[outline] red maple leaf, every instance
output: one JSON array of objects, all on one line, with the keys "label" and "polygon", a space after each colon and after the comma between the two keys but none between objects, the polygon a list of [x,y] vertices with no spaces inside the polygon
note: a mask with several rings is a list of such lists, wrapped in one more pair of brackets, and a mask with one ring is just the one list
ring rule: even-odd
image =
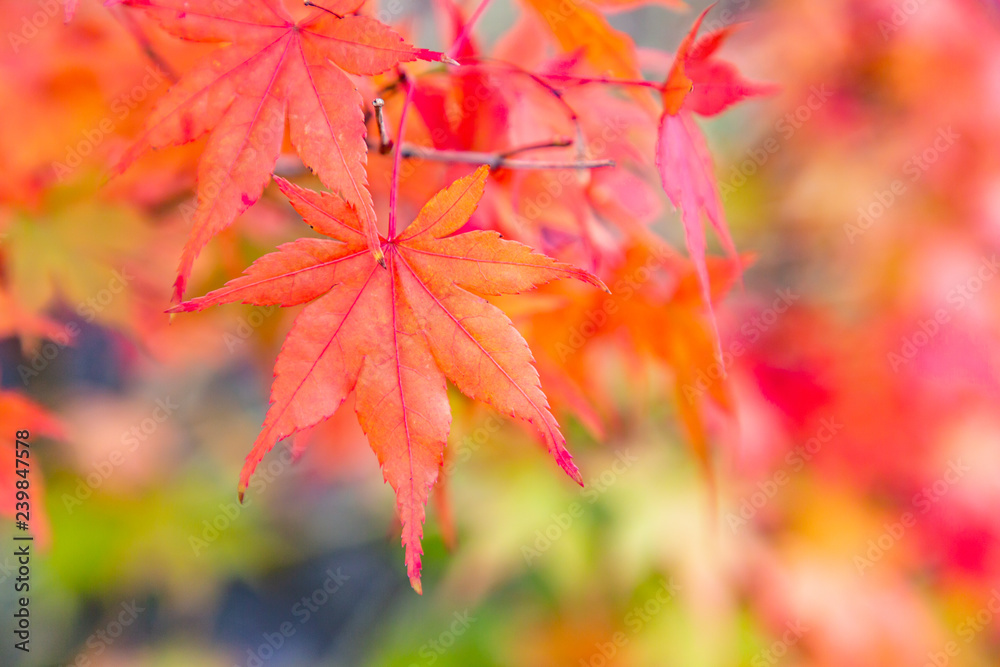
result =
[{"label": "red maple leaf", "polygon": [[438,477],[451,420],[445,377],[467,395],[535,425],[560,466],[578,483],[583,483],[541,387],[529,347],[504,313],[476,294],[496,295],[522,292],[558,278],[575,277],[604,288],[603,283],[589,273],[534,252],[489,230],[452,235],[468,221],[482,196],[489,169],[482,167],[435,195],[408,228],[390,239],[380,239],[388,271],[381,269],[366,248],[363,227],[353,207],[334,195],[305,190],[279,178],[276,182],[311,228],[335,240],[301,238],[256,261],[244,274],[218,290],[174,307],[171,312],[199,310],[211,305],[231,302],[289,306],[312,301],[299,315],[277,359],[270,406],[261,431],[243,468],[239,487],[241,496],[258,462],[279,441],[332,415],[352,390],[356,392],[356,413],[388,481],[396,492],[409,577],[413,588],[420,593],[421,541],[427,496]]},{"label": "red maple leaf", "polygon": [[333,7],[295,22],[280,0],[201,1],[183,0],[120,0],[125,4],[146,9],[170,33],[188,40],[227,43],[180,79],[153,109],[141,137],[115,168],[119,173],[146,149],[186,143],[211,132],[198,169],[198,203],[190,238],[185,246],[175,285],[177,299],[183,295],[194,259],[207,242],[261,197],[281,149],[287,116],[291,141],[304,164],[360,211],[370,249],[382,261],[371,197],[367,187],[365,129],[361,96],[348,75],[376,75],[404,61],[445,59],[442,54],[412,47],[386,25],[367,17],[339,14],[356,9],[356,1],[335,0]]},{"label": "red maple leaf", "polygon": [[699,277],[704,302],[709,311],[718,351],[718,336],[710,292],[708,271],[705,258],[706,238],[702,222],[703,213],[714,228],[727,252],[737,264],[735,247],[728,230],[715,176],[713,162],[703,135],[692,115],[712,116],[747,98],[772,92],[773,86],[750,83],[742,79],[733,65],[714,57],[715,52],[737,27],[731,26],[709,33],[696,41],[697,32],[710,7],[698,17],[679,47],[663,89],[664,112],[661,117],[656,152],[656,162],[664,189],[675,208],[680,209],[687,247]]}]

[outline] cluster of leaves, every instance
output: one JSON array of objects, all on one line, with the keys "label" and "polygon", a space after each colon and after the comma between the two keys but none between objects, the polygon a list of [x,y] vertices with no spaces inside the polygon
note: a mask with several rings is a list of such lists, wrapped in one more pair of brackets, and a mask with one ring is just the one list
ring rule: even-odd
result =
[{"label": "cluster of leaves", "polygon": [[[485,2],[467,20],[456,7],[443,26],[448,54],[417,48],[352,0],[297,6],[283,0],[122,0],[108,3],[138,10],[176,38],[221,45],[186,68],[148,113],[136,140],[111,169],[118,176],[150,150],[184,144],[208,135],[197,168],[197,203],[174,283],[174,314],[229,302],[288,307],[304,304],[277,358],[269,411],[239,480],[241,498],[258,463],[276,443],[328,419],[353,391],[358,418],[396,495],[410,581],[419,592],[425,504],[440,473],[451,421],[445,378],[467,395],[533,425],[550,453],[571,478],[583,484],[540,382],[544,376],[558,402],[599,433],[602,411],[580,389],[586,372],[568,367],[557,340],[541,346],[541,376],[525,339],[488,297],[518,293],[570,276],[608,291],[598,274],[615,288],[645,263],[660,277],[637,286],[642,296],[627,305],[663,315],[661,336],[635,332],[634,344],[673,371],[678,395],[697,369],[721,354],[712,303],[739,273],[739,259],[728,234],[708,149],[693,116],[712,116],[770,88],[746,82],[715,53],[735,28],[727,27],[698,38],[703,12],[680,44],[663,81],[643,81],[634,43],[610,26],[600,10],[620,8],[621,2],[578,3],[570,9],[540,0],[526,0],[526,13],[486,58],[471,35]],[[319,238],[301,238],[256,261],[244,274],[205,296],[184,301],[198,254],[260,199],[272,180]],[[691,262],[676,257],[648,226],[658,209],[641,173],[654,163],[667,196],[680,212]],[[701,462],[710,470],[707,437],[697,401],[677,401]],[[706,217],[731,257],[710,272],[703,221]],[[397,225],[398,200],[416,200],[425,185],[433,194],[408,225]],[[321,194],[274,175],[279,166],[289,176],[311,171],[330,192]],[[375,90],[388,99],[384,112],[399,122],[394,143],[374,97]],[[376,124],[391,160],[369,155]],[[575,312],[585,318],[590,298],[568,290]],[[428,172],[421,185],[402,173],[415,162]],[[726,392],[719,388],[703,399],[728,410]],[[627,119],[608,140],[607,119]],[[480,168],[459,178],[455,170],[471,164]],[[598,137],[609,160],[592,154]],[[378,223],[388,198],[388,227]],[[613,328],[628,327],[630,318],[621,315]],[[559,174],[559,192],[552,196],[553,173]],[[653,150],[635,148],[655,137]]]}]

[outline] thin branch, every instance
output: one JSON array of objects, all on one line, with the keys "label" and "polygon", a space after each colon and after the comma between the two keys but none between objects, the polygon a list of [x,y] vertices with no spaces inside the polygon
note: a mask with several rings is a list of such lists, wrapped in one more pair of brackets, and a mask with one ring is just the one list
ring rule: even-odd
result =
[{"label": "thin branch", "polygon": [[[549,146],[540,145],[514,149],[500,153],[450,150],[440,150],[408,144],[404,144],[402,150],[402,158],[411,159],[421,159],[436,162],[477,165],[484,164],[494,169],[529,170],[549,170],[592,169],[612,167],[616,164],[613,160],[585,160],[565,162],[513,159],[511,155],[545,147],[561,147],[567,144],[556,143]],[[298,160],[281,158],[274,168],[274,175],[291,178],[309,174],[309,170]],[[372,151],[378,147],[368,146]]]},{"label": "thin branch", "polygon": [[513,159],[501,153],[480,152],[474,151],[439,150],[416,146],[403,143],[401,150],[396,153],[406,157],[441,162],[482,165],[487,165],[494,169],[546,170],[591,169],[610,167],[616,166],[614,160],[580,160],[568,162]]},{"label": "thin branch", "polygon": [[505,158],[531,151],[552,148],[560,148],[572,146],[574,142],[572,139],[560,137],[552,140],[540,142],[510,149],[500,152],[499,155]]},{"label": "thin branch", "polygon": [[375,116],[380,138],[379,154],[387,154],[392,150],[393,142],[389,136],[387,129],[383,112],[383,108],[385,103],[381,98],[375,98],[372,103],[375,110]]},{"label": "thin branch", "polygon": [[[565,162],[513,160],[512,156],[543,149],[568,147],[573,145],[573,140],[562,137],[513,148],[496,153],[469,151],[439,150],[404,144],[401,153],[402,157],[426,159],[434,161],[473,164],[485,164],[494,169],[500,168],[523,169],[575,169],[596,168],[615,165],[612,160]],[[384,154],[391,150],[393,142],[389,137],[383,113],[384,101],[377,97],[372,103],[380,136],[379,152]]]}]

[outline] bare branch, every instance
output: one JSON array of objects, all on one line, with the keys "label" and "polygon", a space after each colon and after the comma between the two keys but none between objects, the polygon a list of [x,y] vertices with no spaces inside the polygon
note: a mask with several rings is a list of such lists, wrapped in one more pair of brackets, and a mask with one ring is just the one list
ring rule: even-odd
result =
[{"label": "bare branch", "polygon": [[405,144],[401,148],[402,157],[442,162],[482,165],[487,165],[494,169],[541,170],[590,169],[610,167],[615,166],[615,162],[609,159],[601,160],[578,160],[569,162],[514,159],[500,153],[469,151],[439,150]]},{"label": "bare branch", "polygon": [[384,101],[380,98],[375,98],[372,103],[375,110],[375,117],[379,132],[380,140],[379,153],[386,154],[392,150],[393,142],[389,136],[383,113]]}]

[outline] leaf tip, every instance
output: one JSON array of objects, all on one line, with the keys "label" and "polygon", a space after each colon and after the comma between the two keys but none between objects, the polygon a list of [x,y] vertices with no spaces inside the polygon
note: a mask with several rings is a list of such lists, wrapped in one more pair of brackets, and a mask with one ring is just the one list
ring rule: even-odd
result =
[{"label": "leaf tip", "polygon": [[578,468],[572,461],[572,458],[567,451],[565,456],[559,459],[558,463],[562,469],[566,472],[569,477],[581,487],[585,486],[582,475]]},{"label": "leaf tip", "polygon": [[242,505],[244,501],[244,497],[246,489],[246,485],[241,481],[238,486],[238,502]]},{"label": "leaf tip", "polygon": [[600,289],[606,293],[611,294],[610,290],[602,280],[591,272],[581,269],[576,269],[575,274],[579,279],[591,285]]},{"label": "leaf tip", "polygon": [[423,594],[421,581],[418,575],[411,575],[409,578],[410,584],[414,591],[419,595]]}]

